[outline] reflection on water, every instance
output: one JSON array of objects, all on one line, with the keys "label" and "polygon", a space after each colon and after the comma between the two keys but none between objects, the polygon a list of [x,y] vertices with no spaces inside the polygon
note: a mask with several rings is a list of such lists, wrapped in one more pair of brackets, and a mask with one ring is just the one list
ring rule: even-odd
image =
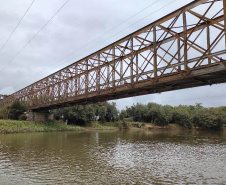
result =
[{"label": "reflection on water", "polygon": [[164,131],[138,131],[101,131],[79,132],[43,133],[19,134],[0,135],[0,184],[105,184],[183,184],[187,183],[196,184],[226,184],[226,133],[216,132]]}]

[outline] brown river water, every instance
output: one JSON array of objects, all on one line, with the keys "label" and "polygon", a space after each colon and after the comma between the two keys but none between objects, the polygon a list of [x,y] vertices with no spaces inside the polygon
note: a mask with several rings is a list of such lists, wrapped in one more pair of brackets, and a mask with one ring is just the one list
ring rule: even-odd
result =
[{"label": "brown river water", "polygon": [[135,130],[121,131],[116,130],[112,131],[92,131],[70,132],[42,133],[10,134],[0,135],[0,185],[20,184],[24,185],[29,184],[132,184],[226,184],[226,133],[220,132],[193,131],[163,131],[165,130],[153,131]]}]

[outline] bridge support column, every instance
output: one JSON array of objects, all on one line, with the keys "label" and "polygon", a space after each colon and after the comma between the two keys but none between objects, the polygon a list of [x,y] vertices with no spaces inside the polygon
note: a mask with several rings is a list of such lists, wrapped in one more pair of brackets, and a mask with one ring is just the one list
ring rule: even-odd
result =
[{"label": "bridge support column", "polygon": [[27,119],[29,121],[42,122],[49,121],[54,119],[54,115],[53,114],[48,112],[43,112],[31,111],[26,113]]},{"label": "bridge support column", "polygon": [[226,45],[226,0],[223,0],[224,14],[224,20],[225,34],[225,47]]}]

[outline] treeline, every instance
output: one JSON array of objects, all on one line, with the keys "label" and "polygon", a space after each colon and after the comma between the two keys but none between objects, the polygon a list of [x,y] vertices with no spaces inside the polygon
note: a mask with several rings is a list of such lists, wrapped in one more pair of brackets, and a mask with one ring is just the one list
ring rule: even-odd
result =
[{"label": "treeline", "polygon": [[21,120],[26,120],[26,116],[25,113],[27,109],[26,105],[22,102],[18,101],[14,101],[8,106],[4,107],[0,107],[0,119],[4,119]]},{"label": "treeline", "polygon": [[[100,103],[85,105],[80,105],[52,110],[52,114],[53,113],[56,120],[67,120],[68,124],[84,125],[94,121],[98,121],[102,123],[111,122],[115,122],[117,126],[119,121],[130,122],[134,122],[151,123],[155,124],[159,126],[166,126],[169,124],[177,124],[184,127],[189,128],[196,127],[212,129],[221,129],[226,122],[226,106],[219,107],[215,108],[206,108],[199,104],[187,106],[183,105],[178,106],[174,107],[169,105],[161,105],[154,103],[142,104],[138,103],[129,107],[124,110],[118,111],[116,107],[116,103],[102,102],[104,103]],[[0,119],[4,119],[25,120],[26,118],[24,113],[26,110],[26,106],[22,102],[16,101],[11,103],[8,107],[0,107]]]},{"label": "treeline", "polygon": [[52,111],[54,114],[55,119],[57,120],[61,119],[65,121],[67,120],[69,124],[73,124],[84,125],[87,123],[94,121],[99,121],[103,123],[106,122],[113,122],[118,121],[119,116],[119,112],[116,107],[116,103],[112,103],[104,102],[102,103],[93,104],[85,105],[78,105],[71,107],[62,108],[56,109]]},{"label": "treeline", "polygon": [[153,123],[161,126],[165,126],[171,123],[174,123],[187,128],[197,127],[213,129],[221,129],[226,122],[226,107],[210,108],[206,108],[199,104],[194,105],[196,106],[190,105],[191,106],[180,105],[175,107],[168,105],[163,106],[155,103],[149,103],[145,105],[137,103],[138,104],[126,108],[126,110],[122,110],[120,114],[120,119],[131,121],[150,123]]},{"label": "treeline", "polygon": [[187,106],[182,105],[174,107],[169,105],[164,105],[164,106],[154,103],[149,103],[145,105],[138,103],[130,107],[126,107],[126,110],[118,111],[115,103],[104,102],[99,104],[81,105],[65,108],[58,109],[53,111],[56,119],[61,119],[66,120],[71,124],[77,124],[81,125],[90,122],[95,121],[99,121],[103,123],[108,122],[115,122],[120,121],[135,122],[152,123],[161,126],[166,126],[173,123],[187,128],[198,127],[212,129],[221,129],[226,122],[226,107],[210,108],[206,108],[199,104]]}]

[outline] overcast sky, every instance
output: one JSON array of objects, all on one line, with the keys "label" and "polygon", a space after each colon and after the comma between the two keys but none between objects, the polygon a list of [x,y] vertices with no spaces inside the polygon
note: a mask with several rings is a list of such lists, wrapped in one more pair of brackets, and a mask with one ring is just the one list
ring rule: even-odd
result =
[{"label": "overcast sky", "polygon": [[[0,0],[0,66],[0,94],[11,94],[40,79],[80,59],[148,24],[192,1],[193,0],[180,1],[182,0],[116,0],[34,0]],[[142,103],[154,102],[173,105],[203,103],[203,105],[208,107],[226,105],[226,84],[215,85],[188,89],[143,96],[128,98],[115,101],[120,110],[137,102]],[[3,49],[2,47],[32,2],[33,4]],[[47,24],[47,22],[60,8],[64,3],[65,5]]]}]

